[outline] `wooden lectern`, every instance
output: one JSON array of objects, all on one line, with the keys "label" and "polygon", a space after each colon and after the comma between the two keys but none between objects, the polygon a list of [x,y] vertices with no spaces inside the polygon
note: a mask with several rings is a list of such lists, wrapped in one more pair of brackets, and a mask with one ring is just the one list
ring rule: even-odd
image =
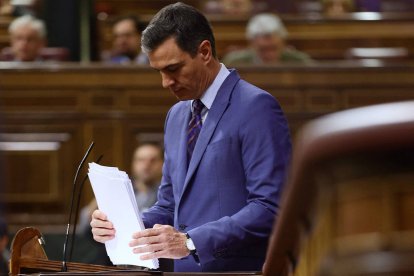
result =
[{"label": "wooden lectern", "polygon": [[28,227],[22,229],[17,232],[12,242],[11,248],[10,271],[10,275],[28,274],[35,273],[39,275],[66,275],[109,275],[147,276],[153,275],[176,276],[184,275],[223,276],[241,276],[260,275],[260,272],[240,272],[218,273],[179,273],[155,271],[147,271],[127,270],[115,267],[68,262],[67,265],[67,272],[62,272],[62,261],[49,260],[42,246],[43,243],[40,231],[35,228]]},{"label": "wooden lectern", "polygon": [[[43,242],[41,234],[36,228],[28,227],[22,229],[17,232],[12,242],[11,249],[11,256],[9,269],[11,275],[17,275],[23,273],[30,273],[42,271],[43,272],[60,272],[62,269],[62,262],[58,261],[48,260],[45,252],[42,246]],[[67,270],[70,272],[101,272],[111,270],[119,270],[119,268],[77,263],[69,263],[67,265]],[[151,275],[145,273],[141,275]]]}]

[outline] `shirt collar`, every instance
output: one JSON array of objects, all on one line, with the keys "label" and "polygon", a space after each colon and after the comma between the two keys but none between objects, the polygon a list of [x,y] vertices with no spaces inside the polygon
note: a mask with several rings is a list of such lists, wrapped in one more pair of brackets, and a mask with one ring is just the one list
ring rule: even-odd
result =
[{"label": "shirt collar", "polygon": [[[218,91],[225,80],[230,73],[229,71],[224,64],[221,63],[221,67],[219,72],[211,85],[209,86],[200,99],[201,101],[208,110],[210,109],[218,92]],[[191,100],[191,111],[193,111],[193,101],[195,100]]]}]

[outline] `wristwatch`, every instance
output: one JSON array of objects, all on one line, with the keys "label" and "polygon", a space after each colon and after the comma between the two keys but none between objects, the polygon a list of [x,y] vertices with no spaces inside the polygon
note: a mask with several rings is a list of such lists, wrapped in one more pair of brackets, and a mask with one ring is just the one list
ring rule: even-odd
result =
[{"label": "wristwatch", "polygon": [[190,251],[190,255],[192,255],[194,259],[197,264],[200,264],[200,261],[194,244],[191,238],[188,233],[185,233],[186,237],[186,246],[189,251]]},{"label": "wristwatch", "polygon": [[194,244],[191,238],[188,234],[189,233],[185,233],[186,237],[186,246],[188,250],[189,250],[191,255],[195,255],[196,253],[196,249]]}]

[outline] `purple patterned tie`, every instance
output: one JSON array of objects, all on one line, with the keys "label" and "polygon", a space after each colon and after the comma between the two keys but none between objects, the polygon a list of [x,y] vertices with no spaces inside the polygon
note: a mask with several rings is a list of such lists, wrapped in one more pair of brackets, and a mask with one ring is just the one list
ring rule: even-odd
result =
[{"label": "purple patterned tie", "polygon": [[202,101],[198,99],[193,101],[193,108],[192,117],[189,123],[187,137],[187,157],[188,163],[190,162],[198,137],[202,127],[202,118],[201,113],[205,105],[201,102]]}]

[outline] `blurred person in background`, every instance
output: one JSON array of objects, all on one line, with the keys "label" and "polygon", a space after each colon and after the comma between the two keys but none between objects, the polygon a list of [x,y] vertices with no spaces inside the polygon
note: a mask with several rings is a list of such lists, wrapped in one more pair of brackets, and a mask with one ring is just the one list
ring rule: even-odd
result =
[{"label": "blurred person in background", "polygon": [[323,9],[324,13],[329,16],[338,16],[351,12],[353,12],[355,8],[354,4],[354,0],[320,0],[322,1]]},{"label": "blurred person in background", "polygon": [[163,149],[157,144],[148,142],[140,145],[135,151],[133,156],[132,165],[131,176],[136,194],[137,203],[140,211],[143,212],[153,206],[157,200],[157,194],[162,175],[163,157]]},{"label": "blurred person in background", "polygon": [[10,2],[10,0],[0,0],[0,15],[6,15],[8,16],[12,14],[13,12],[13,7]]},{"label": "blurred person in background", "polygon": [[35,16],[38,14],[39,10],[41,7],[42,1],[36,0],[0,0],[0,15],[15,16],[20,16],[28,14],[31,15]]},{"label": "blurred person in background", "polygon": [[8,266],[8,261],[10,258],[10,253],[7,247],[8,246],[9,238],[8,227],[6,221],[2,218],[0,216],[0,275],[8,275],[9,271]]},{"label": "blurred person in background", "polygon": [[149,64],[148,59],[146,55],[140,51],[141,33],[144,27],[143,25],[136,16],[125,16],[117,19],[113,25],[112,32],[114,37],[112,50],[109,52],[104,52],[102,58],[106,62],[118,64]]},{"label": "blurred person in background", "polygon": [[[30,15],[25,15],[16,19],[11,23],[9,27],[10,41],[11,60],[25,62],[41,61],[40,52],[46,45],[46,28],[44,22]],[[3,57],[9,53],[2,53]]]},{"label": "blurred person in background", "polygon": [[[381,0],[320,0],[322,4],[324,13],[329,16],[340,16],[348,13],[355,12],[381,12],[382,8],[381,7]],[[398,2],[393,6],[398,7],[402,2]],[[408,3],[413,0],[406,1],[403,5]],[[407,11],[409,10],[404,10]]]},{"label": "blurred person in background", "polygon": [[238,50],[230,52],[223,59],[223,63],[231,65],[252,65],[275,64],[289,62],[302,63],[306,63],[311,61],[308,55],[297,50],[287,45],[286,41],[288,33],[280,18],[275,15],[268,13],[262,13],[251,18],[247,24],[246,35],[250,45],[249,49]]}]

